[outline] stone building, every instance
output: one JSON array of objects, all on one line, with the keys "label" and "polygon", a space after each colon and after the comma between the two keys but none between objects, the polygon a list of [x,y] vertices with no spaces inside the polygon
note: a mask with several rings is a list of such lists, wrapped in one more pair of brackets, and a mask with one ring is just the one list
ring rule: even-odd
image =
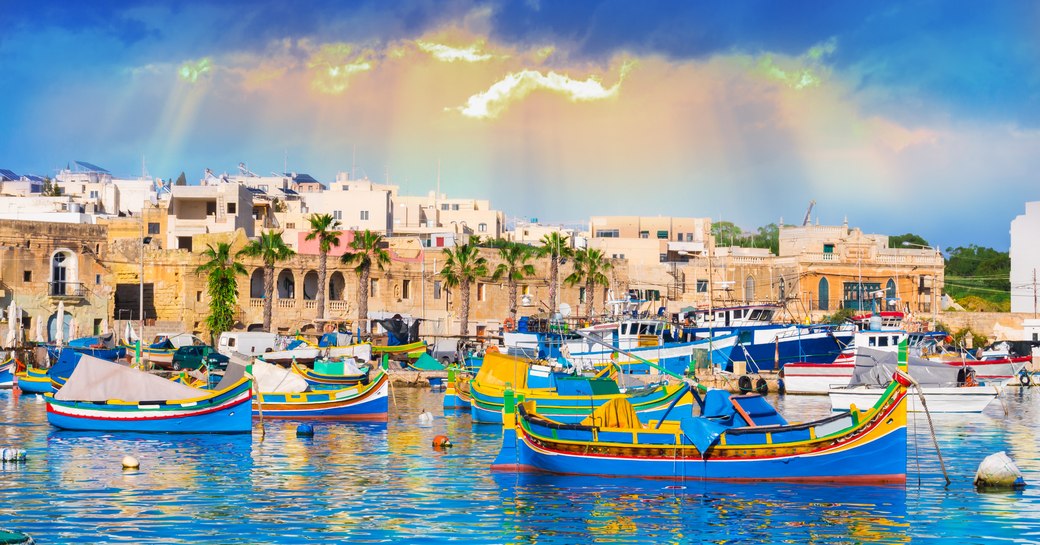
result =
[{"label": "stone building", "polygon": [[35,341],[40,331],[44,341],[51,341],[56,337],[59,325],[57,315],[59,304],[64,308],[61,325],[64,339],[100,333],[111,310],[112,290],[112,275],[105,226],[44,222],[0,220],[0,302],[6,314],[12,299],[17,307],[21,340]]}]

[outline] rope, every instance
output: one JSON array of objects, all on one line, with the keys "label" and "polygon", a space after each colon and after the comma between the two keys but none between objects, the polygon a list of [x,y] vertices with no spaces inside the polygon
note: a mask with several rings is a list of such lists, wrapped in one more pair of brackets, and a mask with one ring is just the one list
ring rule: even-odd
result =
[{"label": "rope", "polygon": [[940,464],[940,466],[947,485],[943,488],[948,488],[951,483],[950,479],[948,476],[934,429],[934,426],[928,409],[926,404],[925,397],[919,383],[913,380],[913,385],[916,387],[920,400],[928,421],[931,437],[933,441]]}]

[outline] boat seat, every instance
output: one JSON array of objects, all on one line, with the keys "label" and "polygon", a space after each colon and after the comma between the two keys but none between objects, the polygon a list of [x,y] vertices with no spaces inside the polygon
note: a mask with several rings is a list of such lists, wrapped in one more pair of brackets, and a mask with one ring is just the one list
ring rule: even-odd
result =
[{"label": "boat seat", "polygon": [[759,394],[749,394],[745,395],[735,395],[728,397],[735,413],[739,415],[746,422],[748,426],[756,427],[767,426],[784,426],[789,423],[778,413],[774,407],[770,404]]},{"label": "boat seat", "polygon": [[726,390],[714,389],[705,393],[703,407],[701,417],[706,418],[727,426],[732,425],[736,410],[729,399],[730,395]]}]

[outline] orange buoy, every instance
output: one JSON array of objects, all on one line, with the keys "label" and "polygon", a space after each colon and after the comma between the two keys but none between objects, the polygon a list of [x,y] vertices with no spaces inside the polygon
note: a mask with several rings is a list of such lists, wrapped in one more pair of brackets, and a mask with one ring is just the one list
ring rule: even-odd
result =
[{"label": "orange buoy", "polygon": [[433,438],[432,446],[437,449],[453,446],[450,440],[447,436],[443,435],[438,435]]}]

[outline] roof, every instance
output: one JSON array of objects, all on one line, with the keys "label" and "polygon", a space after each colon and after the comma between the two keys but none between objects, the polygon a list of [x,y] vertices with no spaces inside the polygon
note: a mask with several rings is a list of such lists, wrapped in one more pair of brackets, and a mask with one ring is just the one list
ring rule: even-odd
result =
[{"label": "roof", "polygon": [[8,169],[0,169],[0,181],[16,181],[20,179],[20,176]]},{"label": "roof", "polygon": [[108,170],[88,162],[76,160],[75,163],[86,170],[90,172],[94,172],[110,174]]},{"label": "roof", "polygon": [[310,175],[305,173],[299,173],[292,179],[298,183],[320,183]]},{"label": "roof", "polygon": [[266,193],[264,190],[257,188],[246,186],[245,185],[245,189],[255,195],[265,195]]},{"label": "roof", "polygon": [[288,188],[284,188],[283,187],[282,192],[287,195],[299,195],[299,193],[294,190]]}]

